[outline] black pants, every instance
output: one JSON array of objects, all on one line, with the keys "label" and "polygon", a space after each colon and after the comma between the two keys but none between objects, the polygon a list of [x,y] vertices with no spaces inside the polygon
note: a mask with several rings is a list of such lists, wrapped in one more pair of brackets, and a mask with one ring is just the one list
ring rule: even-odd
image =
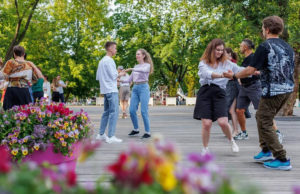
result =
[{"label": "black pants", "polygon": [[53,92],[52,95],[52,101],[57,102],[59,102],[59,97],[60,99],[59,94],[59,92]]},{"label": "black pants", "polygon": [[64,94],[62,93],[60,93],[59,96],[61,102],[64,103]]},{"label": "black pants", "polygon": [[18,105],[24,105],[28,104],[32,102],[31,99],[30,92],[29,94],[29,89],[27,88],[12,87],[8,87],[6,91],[4,99],[3,108],[5,110],[11,109],[13,106]]},{"label": "black pants", "polygon": [[35,101],[36,103],[36,101],[41,99],[44,95],[44,92],[43,91],[39,91],[37,92],[33,92],[34,103]]}]

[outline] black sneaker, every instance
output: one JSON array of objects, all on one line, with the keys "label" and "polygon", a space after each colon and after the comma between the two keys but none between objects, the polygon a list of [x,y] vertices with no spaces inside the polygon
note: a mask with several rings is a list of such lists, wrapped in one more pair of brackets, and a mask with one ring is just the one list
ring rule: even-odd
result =
[{"label": "black sneaker", "polygon": [[150,134],[146,133],[140,138],[142,139],[146,138],[150,138],[152,136]]},{"label": "black sneaker", "polygon": [[128,135],[130,136],[134,136],[140,133],[139,132],[139,131],[132,130]]}]

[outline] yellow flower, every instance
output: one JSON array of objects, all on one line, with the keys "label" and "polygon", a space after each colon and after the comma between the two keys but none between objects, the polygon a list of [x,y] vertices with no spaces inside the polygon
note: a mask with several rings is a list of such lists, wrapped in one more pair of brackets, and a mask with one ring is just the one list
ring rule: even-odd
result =
[{"label": "yellow flower", "polygon": [[62,143],[63,148],[64,146],[65,148],[67,144],[64,140]]},{"label": "yellow flower", "polygon": [[28,154],[28,150],[27,149],[23,149],[25,150],[22,150],[23,155],[26,156]]},{"label": "yellow flower", "polygon": [[68,134],[66,134],[65,133],[64,138],[68,138]]},{"label": "yellow flower", "polygon": [[88,154],[86,152],[82,152],[79,157],[78,160],[81,164],[83,162],[86,161],[87,157],[88,159]]},{"label": "yellow flower", "polygon": [[18,150],[17,149],[13,149],[11,152],[14,156],[18,154]]},{"label": "yellow flower", "polygon": [[64,141],[64,138],[62,137],[58,140],[63,141]]},{"label": "yellow flower", "polygon": [[172,191],[175,187],[177,183],[177,181],[174,172],[175,168],[173,163],[169,162],[165,162],[163,163],[157,167],[156,176],[157,181],[160,183],[164,190],[168,191]]},{"label": "yellow flower", "polygon": [[34,145],[34,149],[37,150],[39,150],[39,145]]}]

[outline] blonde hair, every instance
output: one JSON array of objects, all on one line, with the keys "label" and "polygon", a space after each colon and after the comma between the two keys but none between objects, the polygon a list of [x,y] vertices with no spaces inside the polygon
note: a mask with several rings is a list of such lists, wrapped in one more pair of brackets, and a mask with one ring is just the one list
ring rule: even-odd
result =
[{"label": "blonde hair", "polygon": [[150,73],[151,75],[154,71],[154,67],[153,62],[151,56],[146,50],[141,48],[142,49],[138,49],[138,51],[140,51],[145,57],[144,58],[144,62],[151,64],[150,65]]},{"label": "blonde hair", "polygon": [[213,39],[208,45],[205,50],[200,60],[204,60],[203,61],[211,66],[219,62],[224,63],[227,59],[226,54],[225,56],[225,51],[223,53],[221,57],[217,59],[216,60],[215,53],[216,52],[214,52],[217,46],[223,45],[225,50],[225,44],[221,39]]}]

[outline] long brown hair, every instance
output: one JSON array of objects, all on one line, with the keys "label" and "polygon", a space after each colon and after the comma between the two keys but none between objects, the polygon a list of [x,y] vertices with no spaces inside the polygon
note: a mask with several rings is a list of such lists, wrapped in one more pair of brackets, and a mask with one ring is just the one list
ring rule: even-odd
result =
[{"label": "long brown hair", "polygon": [[142,49],[138,49],[138,51],[140,51],[145,57],[144,58],[144,62],[151,64],[150,65],[150,73],[151,75],[154,71],[154,67],[153,62],[151,56],[146,50],[141,48]]},{"label": "long brown hair", "polygon": [[213,65],[216,63],[222,62],[223,64],[227,59],[225,52],[223,52],[222,56],[220,58],[216,59],[215,54],[215,50],[217,46],[223,45],[225,50],[225,44],[223,40],[219,39],[213,39],[208,45],[205,50],[200,60],[202,60],[206,63],[212,66]]},{"label": "long brown hair", "polygon": [[58,87],[59,85],[57,78],[58,77],[54,77],[52,81],[52,85],[55,87]]}]

